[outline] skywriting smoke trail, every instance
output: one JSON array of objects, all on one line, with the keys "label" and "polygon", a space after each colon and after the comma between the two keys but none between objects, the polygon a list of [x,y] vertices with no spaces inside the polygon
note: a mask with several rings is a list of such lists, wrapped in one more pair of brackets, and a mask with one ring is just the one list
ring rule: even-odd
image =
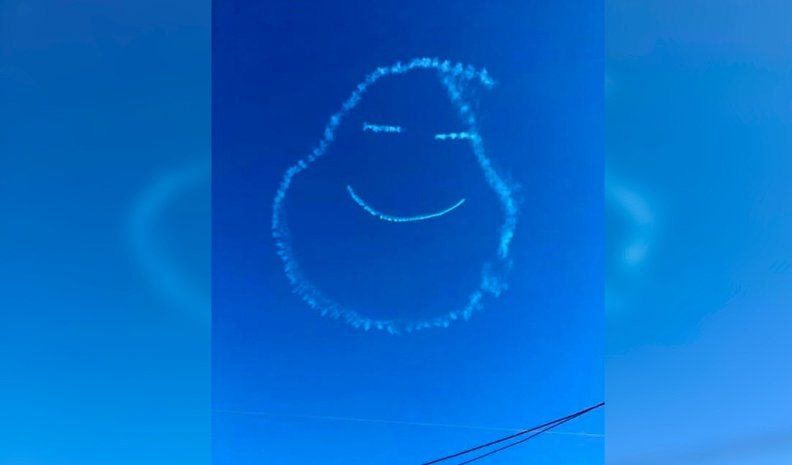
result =
[{"label": "skywriting smoke trail", "polygon": [[459,140],[464,139],[471,140],[475,137],[472,133],[462,132],[460,133],[453,133],[437,134],[433,137],[437,140]]},{"label": "skywriting smoke trail", "polygon": [[[417,58],[405,63],[400,62],[388,67],[379,67],[364,78],[342,104],[341,109],[330,117],[320,142],[307,156],[286,170],[273,199],[272,232],[278,254],[284,263],[284,271],[296,294],[308,305],[317,310],[324,316],[341,319],[355,328],[383,330],[393,334],[432,328],[448,327],[453,321],[469,319],[474,312],[482,308],[484,295],[498,296],[506,287],[504,277],[511,264],[509,251],[517,221],[518,209],[513,196],[513,188],[495,170],[485,152],[474,113],[463,97],[465,88],[471,84],[478,84],[491,89],[495,83],[486,70],[434,58]],[[482,266],[480,285],[468,294],[467,302],[462,308],[452,309],[438,316],[414,320],[400,319],[378,319],[370,318],[333,300],[304,277],[293,251],[288,226],[283,219],[283,209],[288,191],[295,177],[326,153],[342,120],[356,107],[370,87],[384,77],[401,75],[417,70],[435,71],[444,85],[450,99],[467,130],[463,132],[440,135],[439,140],[452,139],[464,139],[469,141],[476,159],[484,174],[487,184],[497,195],[504,217],[494,258]],[[404,218],[385,215],[368,206],[348,188],[353,199],[368,212],[387,221],[414,221],[431,218],[447,213],[461,205],[464,199],[448,209],[433,214]],[[381,132],[401,132],[399,126],[383,126],[364,123],[364,131]]]},{"label": "skywriting smoke trail", "polygon": [[395,216],[380,212],[369,205],[361,198],[357,195],[351,187],[347,185],[347,189],[352,199],[367,212],[373,216],[385,221],[400,223],[405,222],[412,222],[425,220],[440,217],[454,210],[465,202],[464,198],[447,208],[433,213],[405,217]]},{"label": "skywriting smoke trail", "polygon": [[403,128],[399,126],[384,125],[380,125],[363,122],[363,130],[372,132],[377,133],[401,133],[403,130]]}]

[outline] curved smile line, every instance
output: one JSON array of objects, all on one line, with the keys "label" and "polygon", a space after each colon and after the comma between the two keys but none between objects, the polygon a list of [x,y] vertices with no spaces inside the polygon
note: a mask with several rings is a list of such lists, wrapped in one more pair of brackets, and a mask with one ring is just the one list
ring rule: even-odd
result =
[{"label": "curved smile line", "polygon": [[399,216],[395,216],[380,212],[369,205],[360,197],[355,193],[351,186],[347,185],[347,190],[350,196],[360,207],[373,216],[381,220],[395,223],[420,221],[439,217],[448,213],[454,210],[460,206],[465,202],[464,198],[460,200],[451,206],[442,210],[436,212],[406,217]]}]

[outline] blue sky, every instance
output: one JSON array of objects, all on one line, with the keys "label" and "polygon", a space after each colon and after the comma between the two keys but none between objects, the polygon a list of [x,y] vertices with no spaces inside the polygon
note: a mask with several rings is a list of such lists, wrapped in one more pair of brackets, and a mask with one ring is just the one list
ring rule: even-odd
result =
[{"label": "blue sky", "polygon": [[[691,2],[662,0],[646,2],[613,1],[607,3],[606,165],[611,178],[636,194],[652,216],[651,226],[639,228],[624,208],[614,207],[608,221],[607,249],[609,303],[607,343],[608,461],[615,464],[790,463],[788,385],[790,378],[785,358],[789,351],[792,216],[788,200],[792,195],[788,177],[792,166],[792,76],[788,2]],[[646,258],[627,267],[623,262],[624,246],[640,229],[648,240]]]},{"label": "blue sky", "polygon": [[[305,463],[321,459],[328,463],[413,463],[501,435],[503,431],[341,421],[304,416],[340,417],[507,428],[526,426],[599,402],[603,395],[602,225],[602,11],[597,5],[582,9],[570,3],[481,5],[476,2],[448,2],[427,6],[420,2],[301,7],[288,2],[215,4],[213,55],[213,356],[214,457],[217,463]],[[271,201],[284,171],[314,149],[328,120],[365,75],[379,66],[420,56],[435,56],[486,68],[498,82],[494,90],[474,88],[473,102],[486,149],[499,171],[519,186],[520,221],[514,241],[509,290],[466,323],[399,336],[356,330],[340,321],[322,317],[293,294],[271,240]],[[286,213],[296,254],[310,280],[342,302],[376,316],[419,317],[459,305],[480,278],[481,266],[497,247],[501,212],[466,141],[436,141],[433,135],[462,129],[436,76],[418,72],[378,83],[343,123],[325,159],[296,179]],[[492,464],[529,459],[542,463],[603,463],[602,438],[554,435],[491,459]],[[376,206],[400,214],[435,210],[465,197],[465,204],[442,218],[406,224],[383,223],[364,211],[348,195],[347,184]],[[564,429],[602,434],[601,412]],[[403,126],[404,133],[373,134],[362,130],[363,122]]]},{"label": "blue sky", "polygon": [[[593,181],[602,159],[589,156],[607,126],[607,173],[632,202],[608,206],[605,264],[609,291],[607,364],[609,457],[610,463],[789,463],[787,379],[783,355],[789,353],[790,251],[790,42],[787,1],[697,3],[693,1],[607,2],[606,121],[601,123],[596,91],[601,88],[601,11],[571,2],[473,7],[470,3],[380,4],[360,10],[319,8],[292,12],[272,3],[260,10],[217,2],[216,30],[229,41],[215,57],[225,86],[216,89],[219,107],[241,112],[214,122],[235,153],[218,174],[236,180],[224,187],[228,199],[215,224],[238,249],[223,248],[227,304],[217,316],[223,348],[216,353],[217,409],[515,427],[601,398],[602,320],[581,302],[601,287],[598,251],[601,185]],[[69,3],[10,0],[0,5],[0,157],[2,226],[0,351],[5,367],[0,463],[208,463],[209,347],[205,293],[191,291],[209,286],[209,186],[197,166],[208,165],[210,120],[210,7],[204,2]],[[277,176],[316,143],[326,120],[359,79],[375,66],[418,55],[438,55],[489,68],[500,86],[477,97],[483,130],[491,157],[523,188],[523,211],[515,244],[512,289],[470,322],[439,332],[390,339],[350,330],[295,303],[269,244],[268,210]],[[273,456],[339,458],[354,452],[386,464],[407,451],[420,459],[497,435],[501,431],[216,414],[218,440],[241,447],[217,452],[239,464]],[[601,461],[602,440],[550,436],[501,460]],[[397,191],[392,208],[444,199]],[[592,417],[568,430],[602,432],[602,417]],[[641,260],[624,261],[629,244],[646,244]],[[318,444],[308,448],[294,438],[308,432]],[[383,112],[399,104],[390,92],[382,102]],[[365,436],[365,450],[344,441]],[[645,207],[649,222],[629,217]]]},{"label": "blue sky", "polygon": [[145,250],[172,265],[192,288],[209,288],[209,178],[162,199],[166,202],[141,224],[146,242],[133,238],[134,214],[159,185],[168,184],[183,166],[209,165],[210,18],[208,2],[51,2],[13,0],[0,2],[0,291],[0,352],[4,369],[0,385],[0,464],[186,464],[209,463],[209,352],[208,301],[172,299],[166,282],[146,269]]}]

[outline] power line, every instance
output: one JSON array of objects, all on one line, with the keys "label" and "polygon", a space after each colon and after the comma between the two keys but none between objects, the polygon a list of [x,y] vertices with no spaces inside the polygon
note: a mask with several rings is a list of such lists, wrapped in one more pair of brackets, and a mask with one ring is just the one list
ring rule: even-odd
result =
[{"label": "power line", "polygon": [[554,428],[585,414],[588,412],[583,412],[571,417],[548,426],[522,439],[498,448],[492,450],[480,455],[459,463],[458,465],[465,465],[484,458],[509,448],[516,446],[529,440]]},{"label": "power line", "polygon": [[577,418],[603,406],[606,403],[602,402],[598,404],[584,409],[574,413],[513,434],[465,450],[423,463],[420,465],[431,465],[454,458],[507,441],[531,432],[537,431],[528,437],[481,455],[462,463],[467,463],[488,456],[505,449],[519,444],[547,431],[571,420]]}]

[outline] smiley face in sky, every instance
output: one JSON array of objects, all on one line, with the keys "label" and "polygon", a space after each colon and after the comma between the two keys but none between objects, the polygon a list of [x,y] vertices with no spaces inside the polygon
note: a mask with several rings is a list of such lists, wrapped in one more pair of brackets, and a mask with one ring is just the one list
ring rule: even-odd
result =
[{"label": "smiley face in sky", "polygon": [[[309,154],[285,171],[273,201],[272,230],[276,248],[295,294],[323,315],[339,319],[354,327],[397,333],[446,327],[456,320],[467,320],[483,306],[486,297],[497,297],[505,288],[505,276],[511,264],[509,251],[517,220],[517,209],[512,186],[496,171],[486,154],[474,110],[467,97],[472,89],[490,88],[495,84],[486,71],[433,58],[421,58],[376,69],[359,84],[326,125],[322,139]],[[442,92],[413,93],[383,101],[387,83],[409,83],[408,88],[423,87],[429,82]],[[428,96],[433,95],[449,108],[447,114],[433,114],[432,110],[441,106]]]}]

